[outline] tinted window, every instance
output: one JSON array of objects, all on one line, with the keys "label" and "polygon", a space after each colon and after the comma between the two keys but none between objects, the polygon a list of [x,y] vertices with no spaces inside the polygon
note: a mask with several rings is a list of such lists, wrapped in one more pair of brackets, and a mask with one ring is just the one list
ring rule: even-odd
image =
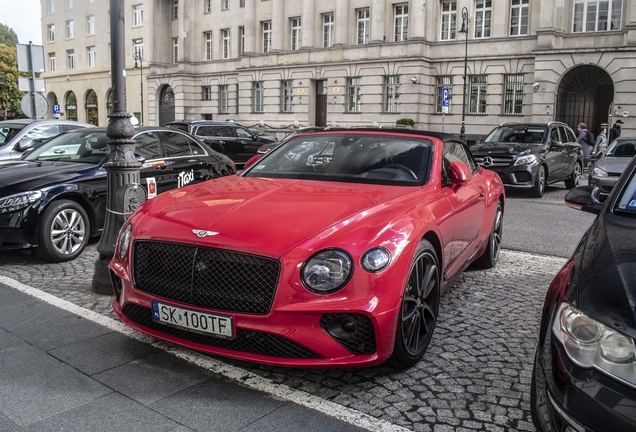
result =
[{"label": "tinted window", "polygon": [[607,148],[606,156],[621,157],[631,158],[636,155],[636,140],[616,140]]},{"label": "tinted window", "polygon": [[574,143],[578,142],[574,133],[571,129],[567,128],[566,129],[568,138],[568,142],[573,143]]},{"label": "tinted window", "polygon": [[248,131],[244,129],[240,128],[236,128],[236,131],[239,138],[243,138],[252,139],[253,137],[253,135]]},{"label": "tinted window", "polygon": [[546,141],[545,137],[548,132],[546,127],[538,126],[510,125],[506,125],[495,128],[484,141],[487,143],[524,141],[531,143],[543,143]]},{"label": "tinted window", "polygon": [[215,127],[214,128],[214,136],[219,137],[236,137],[236,128],[229,126],[223,126],[217,127],[219,126]]},{"label": "tinted window", "polygon": [[210,126],[202,126],[198,127],[195,133],[195,135],[209,137],[214,136],[214,127]]},{"label": "tinted window", "polygon": [[615,210],[631,213],[632,215],[636,215],[636,177],[632,171],[631,177],[626,184],[617,201],[616,205]]},{"label": "tinted window", "polygon": [[[559,135],[559,131],[558,128],[555,127],[551,129],[550,136],[550,140],[553,141],[561,141],[561,139]],[[567,136],[562,134],[562,136],[566,137]]]},{"label": "tinted window", "polygon": [[193,154],[190,147],[190,139],[185,135],[180,133],[174,132],[160,132],[161,136],[162,134],[164,150],[167,157],[189,156]]},{"label": "tinted window", "polygon": [[184,132],[188,132],[188,126],[183,124],[174,124],[170,125],[171,128],[184,131]]},{"label": "tinted window", "polygon": [[569,142],[569,138],[565,128],[561,126],[560,128],[559,126],[560,137],[561,135],[561,141],[565,143]]},{"label": "tinted window", "polygon": [[444,149],[445,169],[447,169],[451,162],[455,162],[456,161],[461,162],[468,166],[473,173],[477,168],[475,163],[469,153],[461,143],[455,142],[445,142],[444,145]]},{"label": "tinted window", "polygon": [[146,160],[151,159],[156,159],[161,158],[162,155],[158,137],[156,133],[152,132],[146,132],[138,135],[134,137],[135,143],[135,153],[144,157]]},{"label": "tinted window", "polygon": [[190,140],[190,145],[192,152],[192,154],[197,155],[204,155],[208,153],[199,145],[199,144],[192,140]]}]

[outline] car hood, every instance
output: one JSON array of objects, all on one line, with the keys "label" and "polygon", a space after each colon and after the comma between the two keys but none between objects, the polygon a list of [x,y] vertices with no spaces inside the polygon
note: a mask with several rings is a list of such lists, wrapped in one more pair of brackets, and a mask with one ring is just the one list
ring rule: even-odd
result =
[{"label": "car hood", "polygon": [[84,174],[84,170],[97,167],[96,165],[61,162],[45,162],[16,161],[0,163],[0,196],[4,196],[12,194],[40,188],[47,185],[63,182],[70,181]]},{"label": "car hood", "polygon": [[474,155],[505,154],[513,155],[524,152],[535,152],[542,146],[537,144],[511,143],[483,143],[472,146],[470,149]]},{"label": "car hood", "polygon": [[[318,235],[324,238],[352,228],[360,220],[369,218],[380,210],[399,211],[397,203],[390,201],[422,189],[418,187],[385,186],[285,179],[269,179],[232,176],[217,179],[189,187],[165,192],[155,204],[152,199],[140,209],[140,221],[134,220],[135,236],[158,240],[199,243],[278,258],[304,241]],[[202,230],[217,233],[199,240],[192,230]],[[383,223],[390,222],[391,217],[387,216]],[[372,236],[366,236],[367,241],[372,240]],[[366,229],[372,230],[368,225],[364,225]]]},{"label": "car hood", "polygon": [[597,162],[596,166],[604,170],[609,173],[619,174],[623,172],[632,159],[631,157],[618,157],[610,156],[606,157],[604,156]]},{"label": "car hood", "polygon": [[579,308],[609,326],[636,338],[636,256],[633,251],[636,243],[636,220],[607,213],[597,220],[596,226],[591,228],[591,234],[587,242],[581,270],[581,275],[578,286],[578,296]]}]

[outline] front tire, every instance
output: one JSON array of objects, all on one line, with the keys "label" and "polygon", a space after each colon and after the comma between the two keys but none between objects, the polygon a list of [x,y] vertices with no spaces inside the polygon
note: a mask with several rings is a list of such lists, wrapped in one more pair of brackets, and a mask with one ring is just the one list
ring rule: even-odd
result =
[{"label": "front tire", "polygon": [[84,209],[74,201],[63,200],[53,202],[46,208],[41,217],[38,228],[38,247],[35,252],[44,259],[54,262],[63,262],[72,260],[81,254],[88,242],[90,235],[90,221]]},{"label": "front tire", "polygon": [[402,299],[402,303],[398,318],[394,351],[388,363],[399,368],[407,368],[413,366],[421,359],[430,343],[437,318],[439,308],[440,288],[440,277],[441,273],[437,256],[433,247],[428,241],[422,240],[418,246],[407,280]]},{"label": "front tire", "polygon": [[546,183],[546,173],[544,165],[540,165],[533,187],[529,190],[529,196],[535,198],[541,198],[544,194]]},{"label": "front tire", "polygon": [[579,186],[580,184],[580,180],[582,175],[582,171],[583,171],[580,163],[576,161],[573,171],[571,175],[568,179],[565,180],[565,185],[567,189],[572,189]]},{"label": "front tire", "polygon": [[488,269],[495,267],[498,261],[502,243],[503,223],[503,208],[501,203],[499,200],[496,210],[491,231],[488,240],[488,245],[483,255],[474,262],[476,266]]}]

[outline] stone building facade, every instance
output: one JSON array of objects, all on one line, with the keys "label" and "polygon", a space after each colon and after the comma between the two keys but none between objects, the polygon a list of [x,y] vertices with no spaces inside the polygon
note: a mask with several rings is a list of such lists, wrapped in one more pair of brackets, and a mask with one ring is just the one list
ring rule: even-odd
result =
[{"label": "stone building facade", "polygon": [[[604,122],[612,124],[619,116],[624,122],[624,135],[636,132],[636,21],[636,3],[626,0],[183,0],[124,0],[126,7],[127,108],[129,112],[142,113],[145,125],[161,125],[173,119],[231,119],[247,125],[266,124],[273,128],[336,123],[340,125],[393,124],[402,117],[414,120],[416,128],[459,133],[463,116],[469,140],[488,133],[495,125],[508,121],[539,122],[562,120],[574,127],[583,120],[596,132]],[[108,0],[41,0],[44,49],[57,63],[45,73],[49,101],[61,103],[63,114],[105,125],[109,108],[110,68]],[[449,112],[442,114],[442,88],[449,89]],[[135,68],[134,51],[143,51],[143,69]],[[70,94],[75,95],[75,104],[69,102]],[[69,20],[75,27],[68,34]],[[56,32],[51,42],[51,24]]]}]

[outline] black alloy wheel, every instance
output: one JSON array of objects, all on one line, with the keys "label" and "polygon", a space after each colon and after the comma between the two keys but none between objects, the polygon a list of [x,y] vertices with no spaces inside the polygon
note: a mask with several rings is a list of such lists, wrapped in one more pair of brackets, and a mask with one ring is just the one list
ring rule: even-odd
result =
[{"label": "black alloy wheel", "polygon": [[90,221],[84,209],[74,201],[66,200],[53,201],[46,209],[41,217],[38,228],[38,245],[36,252],[40,257],[53,262],[61,262],[73,260],[82,253],[88,242],[90,235]]},{"label": "black alloy wheel", "polygon": [[533,187],[529,190],[529,197],[540,198],[543,196],[545,190],[546,182],[546,173],[544,165],[540,165]]},{"label": "black alloy wheel", "polygon": [[501,201],[499,201],[496,209],[492,227],[488,240],[488,245],[484,254],[474,263],[478,266],[484,268],[492,268],[496,266],[499,256],[501,250],[503,229],[503,209]]},{"label": "black alloy wheel", "polygon": [[570,177],[569,178],[565,180],[565,185],[567,189],[572,189],[579,186],[580,185],[580,181],[582,174],[582,168],[580,163],[576,162],[572,173]]},{"label": "black alloy wheel", "polygon": [[417,249],[405,287],[398,319],[394,351],[389,363],[397,367],[404,368],[413,366],[421,359],[430,343],[436,322],[439,308],[440,288],[440,270],[437,257],[434,249],[428,241],[422,240]]}]

